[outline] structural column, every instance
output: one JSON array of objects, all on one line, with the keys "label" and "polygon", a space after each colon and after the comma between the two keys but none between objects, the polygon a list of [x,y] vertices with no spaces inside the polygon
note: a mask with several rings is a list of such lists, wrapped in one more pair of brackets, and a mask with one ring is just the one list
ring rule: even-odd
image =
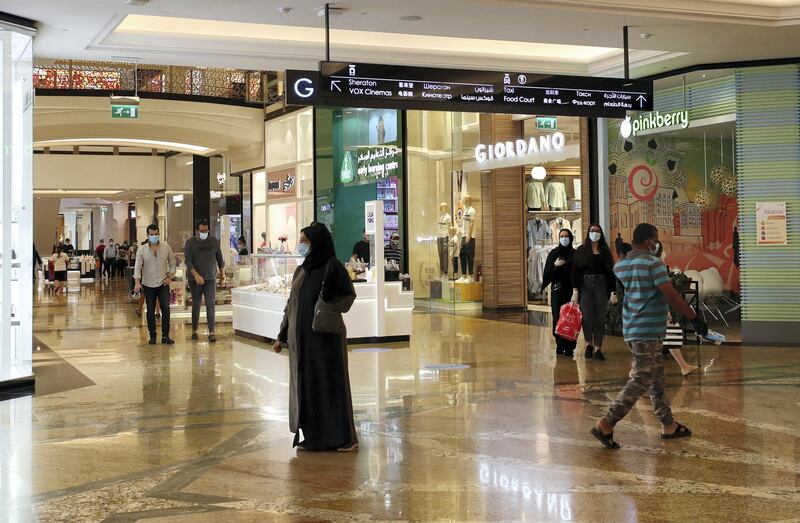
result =
[{"label": "structural column", "polygon": [[193,226],[195,227],[198,222],[202,220],[210,220],[210,158],[205,156],[193,155]]}]

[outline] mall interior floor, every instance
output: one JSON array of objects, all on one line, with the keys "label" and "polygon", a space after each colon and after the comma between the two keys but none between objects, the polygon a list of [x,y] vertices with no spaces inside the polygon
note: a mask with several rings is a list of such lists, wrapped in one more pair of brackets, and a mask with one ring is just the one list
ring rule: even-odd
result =
[{"label": "mall interior floor", "polygon": [[[673,361],[667,361],[668,394],[679,420],[695,430],[692,439],[664,441],[645,397],[615,431],[623,449],[606,451],[589,435],[589,429],[626,380],[630,358],[618,338],[607,343],[607,362],[556,359],[547,327],[435,313],[415,313],[412,343],[388,345],[384,353],[353,346],[350,362],[356,421],[361,447],[357,453],[304,453],[293,450],[287,424],[287,356],[274,354],[267,345],[232,336],[230,326],[218,329],[219,343],[190,342],[187,328],[175,327],[176,346],[147,346],[145,332],[127,304],[121,282],[65,297],[37,294],[34,331],[38,380],[38,394],[0,402],[4,422],[0,429],[0,521],[167,521],[472,520],[581,521],[796,521],[800,510],[800,367],[797,348],[706,347],[689,351],[688,359],[702,361],[703,370],[683,379]],[[425,366],[446,363],[469,364],[464,370],[428,370]]]}]

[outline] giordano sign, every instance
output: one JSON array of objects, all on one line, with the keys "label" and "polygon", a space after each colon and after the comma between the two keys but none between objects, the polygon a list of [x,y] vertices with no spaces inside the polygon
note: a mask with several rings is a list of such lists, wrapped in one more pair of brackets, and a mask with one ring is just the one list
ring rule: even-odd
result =
[{"label": "giordano sign", "polygon": [[649,131],[672,127],[678,127],[684,129],[688,127],[690,122],[688,110],[674,112],[664,113],[657,111],[641,114],[633,121],[628,115],[620,126],[620,133],[623,138],[628,138],[632,136],[636,136],[643,131]]},{"label": "giordano sign", "polygon": [[566,140],[564,134],[560,132],[553,132],[555,133],[532,137],[528,140],[519,139],[515,141],[498,142],[494,144],[479,144],[475,149],[475,159],[478,163],[482,163],[488,160],[500,160],[512,158],[525,158],[530,157],[533,162],[536,156],[543,152],[558,151],[564,149]]}]

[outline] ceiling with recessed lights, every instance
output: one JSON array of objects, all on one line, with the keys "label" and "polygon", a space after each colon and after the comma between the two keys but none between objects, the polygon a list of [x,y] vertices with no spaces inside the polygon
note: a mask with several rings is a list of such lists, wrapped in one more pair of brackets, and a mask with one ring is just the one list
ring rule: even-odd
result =
[{"label": "ceiling with recessed lights", "polygon": [[[332,59],[456,67],[469,67],[615,76],[621,72],[622,25],[631,27],[632,71],[636,77],[698,64],[800,56],[800,0],[542,0],[352,0],[332,3],[339,9],[331,19]],[[133,0],[37,0],[4,0],[2,10],[40,22],[34,50],[38,59],[136,60],[151,63],[279,70],[287,68],[313,68],[324,55],[320,0]]]}]

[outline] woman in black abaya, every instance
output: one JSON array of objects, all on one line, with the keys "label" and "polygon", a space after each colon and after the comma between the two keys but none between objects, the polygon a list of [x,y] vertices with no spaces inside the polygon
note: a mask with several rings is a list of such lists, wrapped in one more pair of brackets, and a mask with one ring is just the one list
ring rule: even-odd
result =
[{"label": "woman in black abaya", "polygon": [[[295,271],[291,291],[278,337],[273,347],[279,353],[284,345],[288,345],[290,366],[290,430],[295,433],[294,446],[301,450],[318,451],[351,451],[357,449],[358,445],[354,424],[345,335],[314,332],[312,326],[316,301],[321,296],[326,303],[346,302],[356,294],[345,267],[336,258],[332,236],[324,224],[314,222],[302,230],[298,250],[306,256],[303,264]],[[299,441],[299,430],[303,432],[304,441]]]},{"label": "woman in black abaya", "polygon": [[559,234],[559,245],[551,251],[546,260],[543,278],[542,291],[550,284],[551,291],[552,328],[557,347],[556,352],[572,358],[577,342],[562,338],[554,332],[560,316],[560,310],[563,305],[570,301],[573,287],[572,277],[573,267],[573,258],[575,251],[573,246],[574,238],[572,232],[568,229],[562,229]]}]

